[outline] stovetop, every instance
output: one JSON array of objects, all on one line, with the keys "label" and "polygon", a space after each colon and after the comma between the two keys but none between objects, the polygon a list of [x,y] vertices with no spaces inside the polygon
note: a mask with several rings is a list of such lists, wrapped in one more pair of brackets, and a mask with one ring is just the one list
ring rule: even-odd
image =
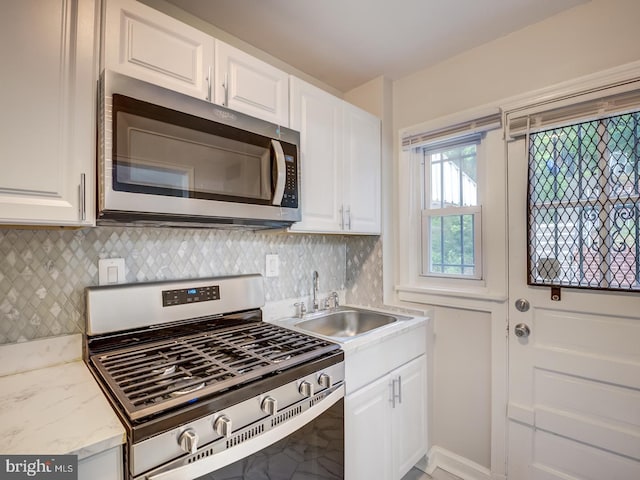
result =
[{"label": "stovetop", "polygon": [[339,345],[261,321],[250,321],[228,326],[212,327],[210,323],[204,322],[190,326],[190,332],[197,331],[199,325],[208,326],[205,330],[173,338],[166,338],[153,342],[133,345],[92,354],[88,358],[116,398],[130,419],[137,420],[177,407],[193,403],[204,397],[223,392],[231,388],[287,369],[339,349]]}]

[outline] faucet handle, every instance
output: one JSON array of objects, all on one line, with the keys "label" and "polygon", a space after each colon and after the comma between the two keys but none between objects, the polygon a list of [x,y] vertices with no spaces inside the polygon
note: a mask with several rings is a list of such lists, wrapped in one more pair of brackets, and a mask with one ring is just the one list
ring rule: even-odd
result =
[{"label": "faucet handle", "polygon": [[293,305],[296,307],[300,307],[298,308],[298,312],[297,314],[299,318],[301,318],[305,315],[307,311],[306,306],[304,302],[298,302]]},{"label": "faucet handle", "polygon": [[328,299],[329,307],[332,308],[338,308],[339,306],[339,296],[337,292],[333,291],[330,295]]}]

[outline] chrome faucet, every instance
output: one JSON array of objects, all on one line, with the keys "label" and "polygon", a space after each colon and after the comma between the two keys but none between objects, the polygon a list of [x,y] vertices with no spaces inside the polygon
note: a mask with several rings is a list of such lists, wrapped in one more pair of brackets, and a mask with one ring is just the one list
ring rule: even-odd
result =
[{"label": "chrome faucet", "polygon": [[314,312],[318,310],[319,308],[318,298],[319,282],[319,276],[317,271],[313,271],[312,277],[313,281],[313,295],[312,308]]}]

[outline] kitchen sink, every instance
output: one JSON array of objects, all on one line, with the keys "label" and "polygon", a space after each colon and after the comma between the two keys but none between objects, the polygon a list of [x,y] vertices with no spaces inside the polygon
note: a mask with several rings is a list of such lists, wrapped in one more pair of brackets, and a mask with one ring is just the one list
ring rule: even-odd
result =
[{"label": "kitchen sink", "polygon": [[340,337],[338,338],[353,337],[371,331],[375,329],[395,322],[404,317],[366,310],[356,309],[346,309],[336,311],[328,312],[314,318],[297,323],[296,327],[307,331],[329,337]]}]

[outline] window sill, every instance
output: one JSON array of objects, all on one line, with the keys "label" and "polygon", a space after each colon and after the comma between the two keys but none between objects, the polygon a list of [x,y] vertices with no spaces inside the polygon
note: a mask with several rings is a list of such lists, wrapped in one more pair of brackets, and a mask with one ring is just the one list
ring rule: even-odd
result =
[{"label": "window sill", "polygon": [[423,303],[434,304],[434,298],[443,298],[449,300],[469,300],[496,303],[505,303],[508,299],[506,293],[501,293],[489,292],[486,288],[464,289],[441,288],[431,287],[421,287],[409,285],[397,285],[395,289],[401,301],[407,301],[417,303]]}]

